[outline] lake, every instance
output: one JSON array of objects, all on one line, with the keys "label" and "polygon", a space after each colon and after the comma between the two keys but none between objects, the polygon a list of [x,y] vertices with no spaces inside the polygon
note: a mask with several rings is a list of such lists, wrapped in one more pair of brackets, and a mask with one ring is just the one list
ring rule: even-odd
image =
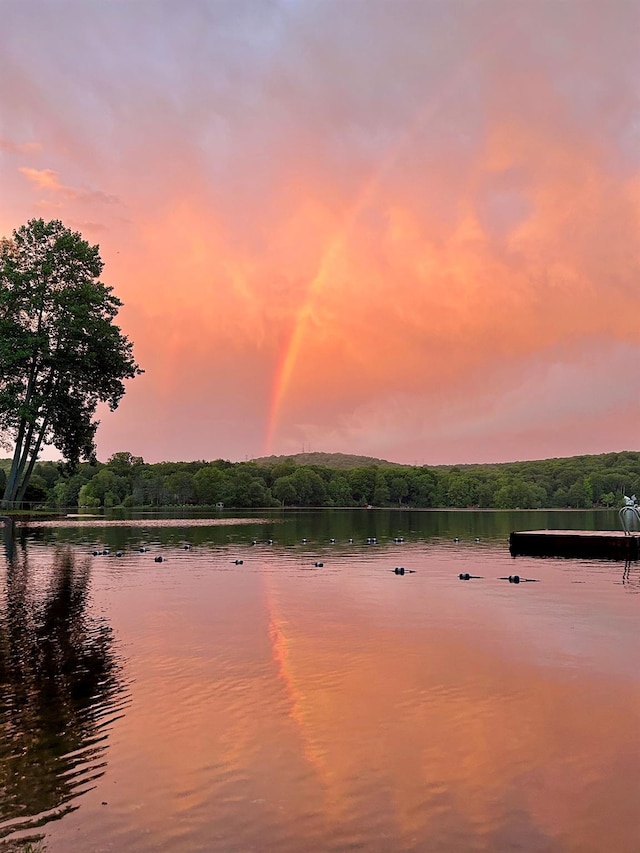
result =
[{"label": "lake", "polygon": [[507,540],[511,529],[620,529],[615,512],[522,512],[326,510],[198,517],[117,517],[31,523],[5,535],[0,606],[0,849],[20,850],[27,839],[49,853],[243,851],[638,851],[640,847],[640,565],[612,561],[510,558]]}]

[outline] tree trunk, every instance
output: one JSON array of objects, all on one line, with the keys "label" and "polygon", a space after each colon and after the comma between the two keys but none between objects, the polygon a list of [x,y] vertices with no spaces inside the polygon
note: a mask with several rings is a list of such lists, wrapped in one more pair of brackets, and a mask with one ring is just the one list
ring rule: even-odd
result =
[{"label": "tree trunk", "polygon": [[[33,445],[33,436],[37,428],[38,415],[36,415],[30,423],[25,437],[23,441],[23,447],[17,472],[15,482],[15,490],[16,494],[14,500],[18,503],[21,499],[19,493],[21,491],[22,485],[26,486],[24,476],[24,471],[29,459],[33,457],[36,451]],[[40,428],[39,434],[36,440],[36,447],[39,449],[41,442],[42,429]]]},{"label": "tree trunk", "polygon": [[45,417],[40,428],[39,434],[34,447],[31,453],[31,456],[27,470],[23,477],[16,499],[18,503],[21,503],[23,499],[34,469],[40,450],[45,433],[48,421],[47,417]]},{"label": "tree trunk", "polygon": [[23,448],[25,430],[27,425],[26,418],[22,417],[16,439],[16,443],[10,471],[7,480],[3,497],[3,506],[8,506],[15,498],[17,487],[18,470]]},{"label": "tree trunk", "polygon": [[[49,414],[45,414],[42,423],[38,428],[39,411],[37,411],[29,421],[23,416],[16,441],[16,445],[10,473],[6,486],[3,501],[3,506],[13,502],[21,502],[29,482],[44,436],[49,418]],[[30,403],[34,396],[35,379],[37,374],[32,372],[27,390],[26,403]],[[51,373],[42,394],[41,399],[47,400],[51,393],[54,382],[53,373]],[[37,438],[33,446],[33,436],[37,431]],[[28,461],[29,463],[26,474],[24,472]]]},{"label": "tree trunk", "polygon": [[[14,501],[17,493],[19,481],[26,459],[23,459],[26,450],[27,456],[34,427],[34,421],[37,417],[29,423],[27,416],[23,414],[16,438],[15,448],[10,471],[6,485],[2,503],[4,507]],[[34,356],[30,372],[25,396],[23,404],[26,407],[30,406],[35,390],[38,371],[37,357]],[[25,432],[29,424],[29,438],[25,449]]]}]

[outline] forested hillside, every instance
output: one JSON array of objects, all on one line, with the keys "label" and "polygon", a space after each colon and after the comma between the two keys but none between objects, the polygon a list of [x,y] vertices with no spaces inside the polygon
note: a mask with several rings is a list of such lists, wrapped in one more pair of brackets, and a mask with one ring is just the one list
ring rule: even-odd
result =
[{"label": "forested hillside", "polygon": [[[115,453],[106,464],[82,464],[72,473],[53,462],[38,462],[24,504],[49,508],[134,506],[147,507],[194,505],[211,506],[221,502],[225,507],[316,506],[383,506],[513,508],[620,506],[624,494],[640,494],[640,452],[629,451],[599,455],[500,464],[428,467],[401,466],[383,462],[349,467],[345,455],[340,457],[340,467],[315,464],[300,464],[293,458],[277,457],[275,463],[268,460],[234,463],[222,460],[149,464],[127,452]],[[6,475],[7,460],[0,460],[0,490]]]},{"label": "forested hillside", "polygon": [[372,457],[349,454],[317,452],[303,452],[287,456],[274,456],[262,457],[252,460],[262,467],[270,468],[280,463],[293,461],[297,465],[314,465],[345,470],[373,465],[390,468],[403,467],[398,463]]}]

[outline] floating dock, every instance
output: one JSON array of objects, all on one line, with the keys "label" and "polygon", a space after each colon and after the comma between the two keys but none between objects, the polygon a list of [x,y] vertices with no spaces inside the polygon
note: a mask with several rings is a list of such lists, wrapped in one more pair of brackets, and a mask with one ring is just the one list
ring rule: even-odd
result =
[{"label": "floating dock", "polygon": [[512,532],[508,540],[511,556],[546,556],[592,558],[623,560],[637,560],[640,555],[640,534],[625,535],[622,531],[547,530],[546,530]]}]

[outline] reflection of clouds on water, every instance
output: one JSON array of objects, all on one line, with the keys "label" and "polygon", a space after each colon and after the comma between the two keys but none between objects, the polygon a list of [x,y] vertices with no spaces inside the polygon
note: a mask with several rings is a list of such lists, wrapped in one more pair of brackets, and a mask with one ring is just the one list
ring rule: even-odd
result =
[{"label": "reflection of clouds on water", "polygon": [[24,544],[18,548],[8,534],[5,538],[7,558],[3,573],[4,589],[0,599],[0,838],[36,827],[78,808],[75,798],[93,787],[106,768],[105,753],[110,725],[123,713],[129,697],[121,678],[120,664],[114,652],[112,630],[105,620],[94,616],[89,610],[90,562],[78,562],[70,549],[57,551],[43,578],[40,566],[34,565]]},{"label": "reflection of clouds on water", "polygon": [[266,524],[273,523],[273,519],[253,518],[237,518],[215,519],[208,518],[138,519],[95,519],[83,520],[76,517],[51,520],[35,521],[30,519],[29,528],[88,527],[121,527],[144,528],[148,527],[157,528],[228,526],[235,525]]}]

